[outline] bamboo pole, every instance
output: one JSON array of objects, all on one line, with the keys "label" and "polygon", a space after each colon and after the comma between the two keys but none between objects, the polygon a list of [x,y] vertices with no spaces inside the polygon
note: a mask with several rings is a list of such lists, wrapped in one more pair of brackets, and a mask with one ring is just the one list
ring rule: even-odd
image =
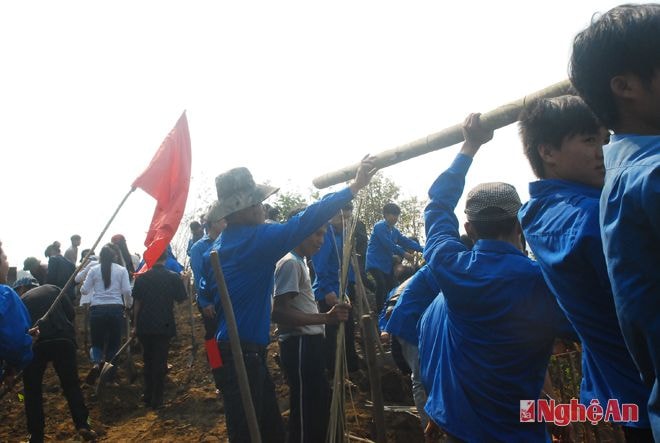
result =
[{"label": "bamboo pole", "polygon": [[217,251],[211,251],[210,257],[220,297],[222,308],[225,316],[235,368],[237,374],[243,407],[248,425],[251,441],[253,443],[261,443],[261,437],[258,423],[253,403],[247,374],[238,332],[237,326],[231,301],[229,296]]},{"label": "bamboo pole", "polygon": [[376,342],[378,339],[374,332],[373,320],[370,315],[363,315],[362,319],[366,336],[364,340],[365,344],[372,400],[373,404],[373,412],[376,430],[376,443],[386,443],[386,435],[384,411],[384,401],[382,391],[381,383],[376,354]]},{"label": "bamboo pole", "polygon": [[[374,166],[380,169],[444,148],[463,142],[462,123],[459,123],[410,143],[387,150],[375,155]],[[559,96],[570,93],[571,85],[568,79],[535,92],[515,101],[509,103],[481,115],[481,124],[486,129],[498,129],[517,121],[520,113],[525,104],[535,99]],[[320,176],[313,180],[313,184],[320,189],[351,180],[354,176],[360,164],[354,164]]]}]

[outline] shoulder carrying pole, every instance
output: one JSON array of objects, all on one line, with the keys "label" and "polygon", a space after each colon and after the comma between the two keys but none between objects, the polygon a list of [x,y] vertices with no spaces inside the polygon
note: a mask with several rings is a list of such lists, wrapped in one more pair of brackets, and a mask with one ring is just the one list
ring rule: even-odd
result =
[{"label": "shoulder carrying pole", "polygon": [[[375,155],[374,165],[380,169],[402,162],[409,159],[460,143],[464,140],[462,132],[462,123],[458,123],[443,130],[412,142],[380,153]],[[499,107],[481,115],[481,124],[486,129],[498,129],[517,121],[520,113],[525,104],[535,99],[560,96],[570,93],[571,85],[567,79],[551,86]],[[319,176],[313,180],[313,184],[320,189],[347,181],[354,177],[360,164],[353,164],[342,169]]]},{"label": "shoulder carrying pole", "polygon": [[235,368],[238,378],[242,402],[249,429],[251,439],[252,443],[261,443],[261,437],[254,407],[252,400],[251,393],[239,338],[237,326],[231,302],[229,296],[217,251],[211,251],[210,257],[220,297],[222,308],[225,316]]}]

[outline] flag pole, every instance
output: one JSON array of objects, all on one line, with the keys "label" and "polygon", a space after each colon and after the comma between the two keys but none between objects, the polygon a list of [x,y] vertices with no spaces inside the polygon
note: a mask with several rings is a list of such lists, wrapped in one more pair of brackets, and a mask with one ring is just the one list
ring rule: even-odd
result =
[{"label": "flag pole", "polygon": [[[135,191],[136,187],[131,187],[128,193],[123,198],[118,206],[106,224],[101,233],[87,254],[69,278],[66,283],[45,314],[34,323],[33,328],[41,323],[49,316],[73,282],[75,277],[87,264],[93,252],[98,245],[118,213],[130,195]],[[14,382],[10,385],[5,387],[0,393],[0,399],[10,391],[20,378],[22,371],[19,371],[14,378]]]},{"label": "flag pole", "polygon": [[131,187],[128,193],[123,198],[118,206],[108,221],[93,245],[87,254],[69,278],[64,286],[45,314],[41,318],[37,320],[34,326],[38,326],[38,324],[44,321],[51,313],[57,304],[73,282],[75,277],[87,264],[93,252],[98,245],[118,213],[130,195],[135,191],[136,187]]},{"label": "flag pole", "polygon": [[[444,148],[463,142],[462,123],[458,123],[439,132],[427,136],[407,144],[396,147],[379,153],[375,155],[374,166],[380,169]],[[540,90],[513,102],[508,103],[481,115],[480,121],[483,128],[495,130],[508,125],[518,120],[519,115],[525,104],[536,99],[560,96],[571,93],[571,85],[568,79]],[[313,185],[320,189],[347,181],[354,177],[360,164],[354,164],[320,176],[313,180]]]}]

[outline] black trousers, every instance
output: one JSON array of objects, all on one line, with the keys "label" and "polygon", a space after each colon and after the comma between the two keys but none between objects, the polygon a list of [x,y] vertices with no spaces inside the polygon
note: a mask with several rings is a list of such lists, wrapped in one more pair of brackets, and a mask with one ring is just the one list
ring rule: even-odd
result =
[{"label": "black trousers", "polygon": [[167,360],[169,347],[170,337],[165,335],[152,335],[142,334],[138,336],[143,348],[144,371],[144,398],[145,402],[153,407],[159,407],[163,401],[164,382],[167,370]]},{"label": "black trousers", "polygon": [[[267,368],[266,359],[266,346],[243,343],[242,350],[253,403],[263,442],[283,443],[285,439],[285,431],[278,405],[274,385]],[[242,403],[238,378],[234,365],[234,360],[228,342],[219,342],[219,347],[223,361],[223,365],[220,369],[220,388],[223,398],[227,430],[230,442],[235,443],[240,442],[250,443],[250,436],[247,422]]]},{"label": "black trousers", "polygon": [[376,301],[376,312],[379,316],[382,311],[385,303],[385,301],[387,296],[390,290],[394,288],[395,284],[394,278],[392,274],[386,274],[382,271],[378,269],[370,269],[369,272],[372,276],[376,283],[376,291],[375,295]]},{"label": "black trousers", "polygon": [[[353,314],[353,310],[350,310],[348,319],[345,323],[345,346],[348,371],[352,372],[359,369],[359,364],[357,354],[355,347],[355,324]],[[326,368],[330,376],[334,375],[336,348],[336,344],[338,329],[338,325],[329,325],[325,325],[325,354],[324,358],[326,362]],[[324,313],[329,311],[331,307],[321,300],[318,303],[320,313]],[[354,300],[354,284],[348,286],[348,293],[350,298]]]},{"label": "black trousers", "polygon": [[328,424],[331,395],[326,375],[324,360],[324,335],[304,335],[295,337],[290,337],[279,343],[282,363],[289,387],[290,399],[289,434],[288,443],[313,443],[325,441]]},{"label": "black trousers", "polygon": [[35,344],[33,348],[34,357],[32,361],[23,371],[23,378],[25,398],[25,407],[28,431],[35,442],[43,439],[45,425],[44,420],[42,390],[43,376],[49,362],[51,361],[60,381],[61,387],[66,398],[76,429],[87,428],[88,412],[79,383],[75,344],[70,339],[58,339]]}]

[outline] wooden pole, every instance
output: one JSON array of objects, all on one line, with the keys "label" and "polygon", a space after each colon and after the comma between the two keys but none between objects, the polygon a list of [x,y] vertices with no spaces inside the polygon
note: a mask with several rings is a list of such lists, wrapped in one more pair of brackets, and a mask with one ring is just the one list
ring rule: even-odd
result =
[{"label": "wooden pole", "polygon": [[261,437],[254,407],[252,400],[251,393],[236,322],[231,301],[229,296],[217,251],[211,251],[210,257],[220,295],[220,300],[227,324],[227,328],[230,340],[230,344],[239,385],[243,407],[247,421],[250,435],[252,443],[261,443]]},{"label": "wooden pole", "polygon": [[386,443],[386,435],[384,411],[384,401],[382,393],[381,381],[376,354],[376,342],[379,338],[375,336],[373,320],[370,315],[363,315],[362,320],[366,336],[364,341],[365,343],[371,392],[374,418],[376,430],[376,443]]},{"label": "wooden pole", "polygon": [[60,292],[47,311],[35,324],[35,327],[49,316],[61,298],[73,283],[75,277],[87,264],[92,253],[98,245],[105,234],[110,225],[129,196],[134,192],[136,188],[131,187],[128,193],[123,198],[118,206],[108,221],[100,234],[92,246],[87,254],[72,274]]},{"label": "wooden pole", "polygon": [[[399,146],[375,155],[374,165],[380,169],[444,148],[463,142],[462,123],[458,123],[441,131],[427,136],[407,144]],[[535,99],[560,96],[570,93],[571,85],[568,79],[533,93],[513,102],[506,104],[481,115],[481,125],[487,129],[498,129],[517,121],[520,113],[525,104]],[[313,184],[320,189],[347,181],[355,177],[359,164],[354,164],[341,169],[319,176],[313,180]]]},{"label": "wooden pole", "polygon": [[188,298],[190,327],[191,329],[191,355],[188,364],[189,369],[193,366],[196,355],[197,349],[197,344],[195,339],[194,322],[194,315],[193,302],[194,294],[193,287],[191,283],[191,276],[189,272],[184,273],[184,284]]}]

